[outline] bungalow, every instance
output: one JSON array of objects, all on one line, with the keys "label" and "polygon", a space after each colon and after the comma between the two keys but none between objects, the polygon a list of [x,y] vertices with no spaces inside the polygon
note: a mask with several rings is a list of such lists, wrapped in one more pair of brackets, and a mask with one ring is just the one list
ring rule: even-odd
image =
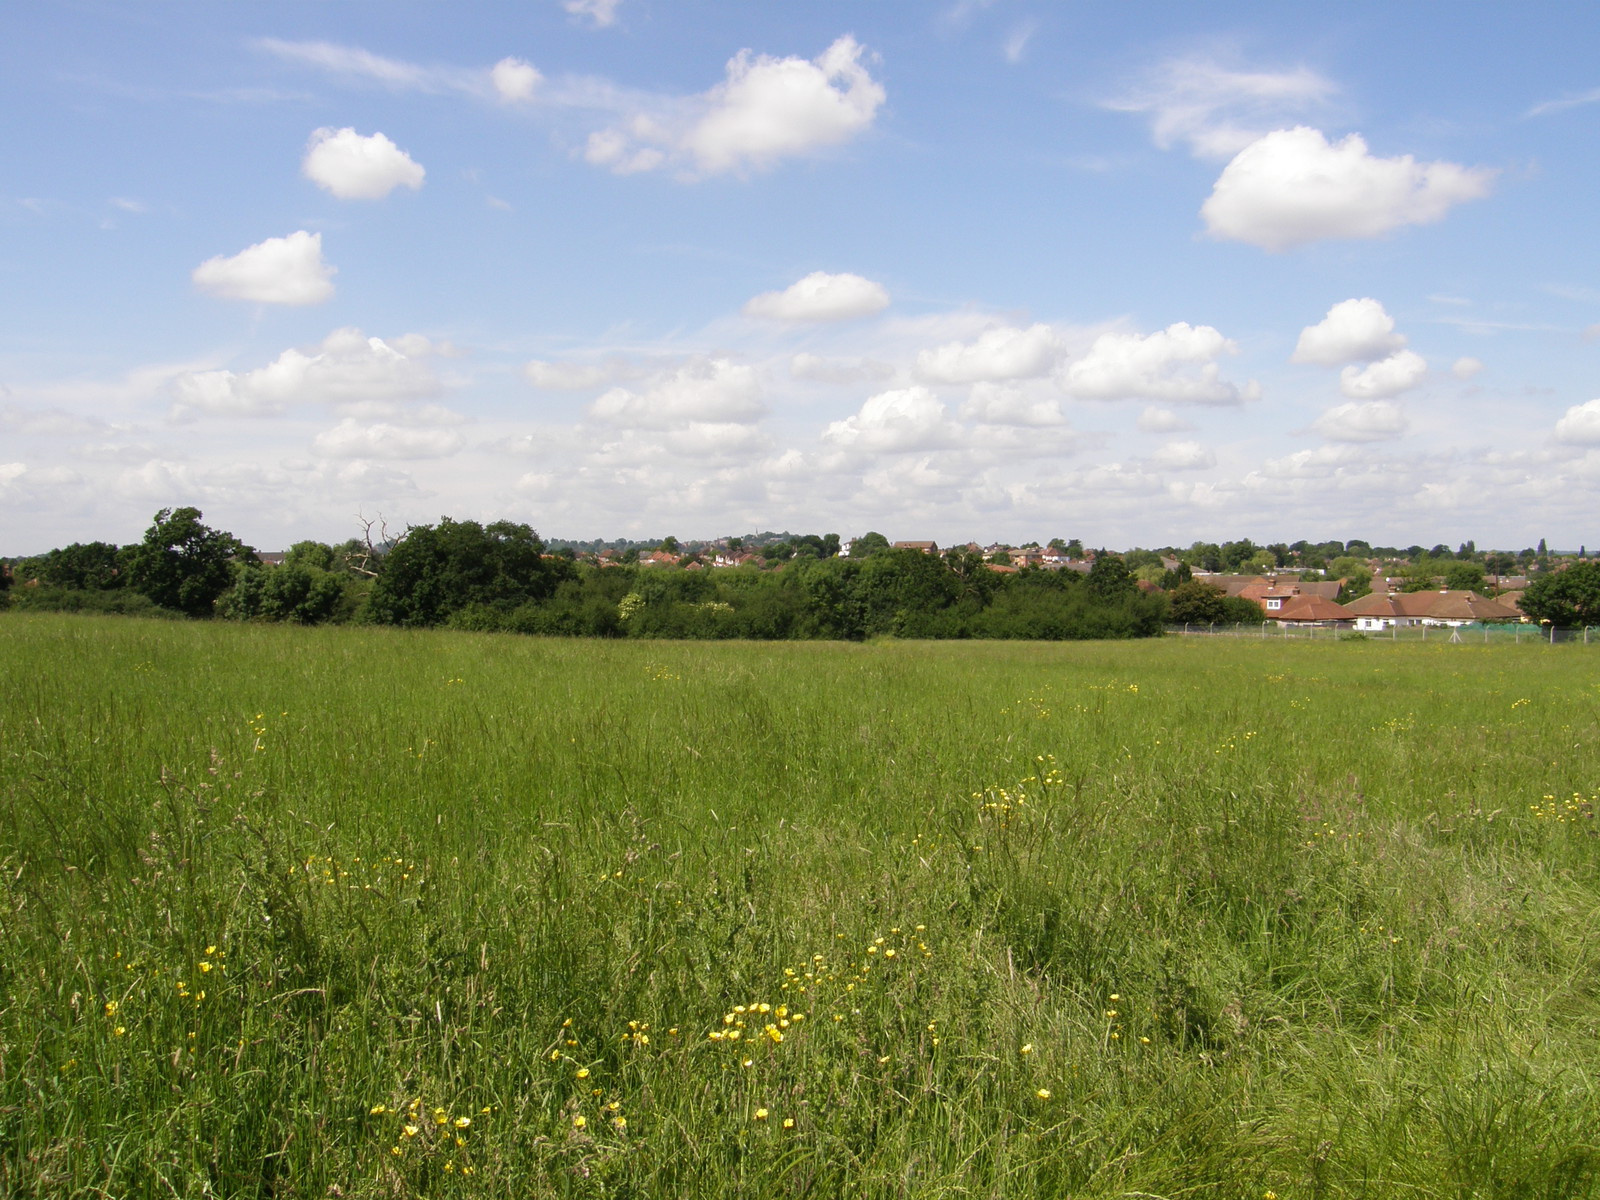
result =
[{"label": "bungalow", "polygon": [[1333,626],[1349,622],[1353,615],[1347,607],[1316,594],[1303,594],[1293,597],[1291,601],[1280,608],[1273,616],[1280,624],[1303,626]]},{"label": "bungalow", "polygon": [[[1340,581],[1323,581],[1289,582],[1270,581],[1257,577],[1256,581],[1245,584],[1229,594],[1256,602],[1269,617],[1278,617],[1281,612],[1302,600],[1314,598],[1336,606],[1337,595],[1342,585]],[[1350,619],[1347,612],[1341,619]]]},{"label": "bungalow", "polygon": [[1516,622],[1522,619],[1520,612],[1510,606],[1485,598],[1470,590],[1442,590],[1437,592],[1395,593],[1373,593],[1351,602],[1347,607],[1355,615],[1357,630],[1377,632],[1387,628],[1424,625],[1455,627],[1478,622],[1497,623]]},{"label": "bungalow", "polygon": [[938,555],[938,548],[936,542],[931,541],[897,541],[891,544],[893,549],[907,549],[916,550],[925,554]]}]

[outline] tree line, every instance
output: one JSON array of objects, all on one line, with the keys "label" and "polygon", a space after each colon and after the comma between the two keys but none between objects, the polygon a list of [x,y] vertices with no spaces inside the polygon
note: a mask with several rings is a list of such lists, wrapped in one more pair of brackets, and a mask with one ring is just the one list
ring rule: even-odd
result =
[{"label": "tree line", "polygon": [[[553,550],[527,524],[450,519],[411,527],[395,541],[352,539],[338,546],[312,541],[297,542],[278,564],[267,565],[233,534],[206,526],[198,508],[161,509],[138,544],[78,543],[8,564],[0,573],[0,604],[15,609],[84,611],[307,624],[360,623],[569,636],[782,639],[858,639],[870,637],[1075,639],[1153,636],[1168,623],[1239,623],[1262,620],[1260,608],[1195,578],[1187,554],[1169,568],[1152,552],[1096,553],[1088,570],[994,570],[995,563],[962,546],[938,555],[892,546],[878,533],[855,540],[849,557],[837,557],[837,535],[791,535],[764,556],[782,568],[601,565],[580,561],[570,545]],[[1529,616],[1562,626],[1600,624],[1600,562],[1582,560],[1534,579],[1521,602]],[[1482,587],[1485,564],[1467,545],[1458,557],[1443,547],[1421,552],[1408,569],[1407,588]],[[1325,568],[1346,582],[1341,600],[1366,593],[1372,573],[1347,542],[1320,548],[1343,550]],[[1226,545],[1247,569],[1260,552],[1248,541]]]},{"label": "tree line", "polygon": [[999,574],[978,554],[959,549],[940,556],[891,547],[880,535],[866,540],[862,556],[836,557],[837,535],[799,535],[784,544],[781,570],[596,565],[579,561],[571,550],[553,553],[527,524],[450,519],[411,527],[396,542],[296,543],[278,565],[267,565],[234,535],[206,526],[198,509],[161,510],[140,543],[122,547],[100,542],[76,544],[11,564],[7,597],[13,609],[89,611],[315,624],[344,622],[572,636],[671,638],[856,639],[887,635],[918,638],[1128,638],[1160,634],[1167,613],[1163,599],[1143,592],[1118,556],[1102,554],[1088,573],[1032,571]]}]

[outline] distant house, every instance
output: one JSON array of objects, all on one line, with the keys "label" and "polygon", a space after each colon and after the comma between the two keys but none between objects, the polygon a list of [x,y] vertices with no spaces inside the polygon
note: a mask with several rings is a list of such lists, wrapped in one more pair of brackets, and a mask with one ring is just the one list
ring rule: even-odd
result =
[{"label": "distant house", "polygon": [[1353,616],[1348,607],[1316,594],[1301,594],[1293,597],[1279,609],[1269,615],[1282,624],[1301,626],[1333,626],[1350,623]]},{"label": "distant house", "polygon": [[680,557],[667,551],[658,549],[647,554],[641,554],[638,560],[638,565],[642,567],[649,566],[676,566],[680,561]]},{"label": "distant house", "polygon": [[916,550],[926,554],[934,555],[938,554],[938,547],[935,541],[897,541],[891,544],[893,549],[905,549]]},{"label": "distant house", "polygon": [[1279,616],[1286,604],[1296,600],[1299,596],[1298,590],[1274,585],[1267,585],[1263,587],[1249,587],[1240,592],[1240,598],[1252,600],[1258,604],[1268,616]]},{"label": "distant house", "polygon": [[1475,623],[1507,623],[1524,620],[1519,610],[1498,601],[1488,599],[1471,590],[1442,590],[1410,593],[1373,593],[1351,602],[1347,607],[1355,615],[1357,630],[1377,632],[1389,628],[1413,626],[1436,626],[1455,627]]},{"label": "distant house", "polygon": [[1264,597],[1275,594],[1280,600],[1295,596],[1313,595],[1335,602],[1344,580],[1283,580],[1275,573],[1270,575],[1242,575],[1196,574],[1195,578],[1222,589],[1227,596],[1249,599],[1261,604]]}]

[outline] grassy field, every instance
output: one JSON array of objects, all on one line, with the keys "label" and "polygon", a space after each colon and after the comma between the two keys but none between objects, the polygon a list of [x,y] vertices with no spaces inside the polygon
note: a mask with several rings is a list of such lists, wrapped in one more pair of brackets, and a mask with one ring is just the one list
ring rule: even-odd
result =
[{"label": "grassy field", "polygon": [[1565,1197],[1600,1194],[1600,838],[1600,656],[1581,647],[1181,640],[1104,644],[704,644],[583,641],[10,615],[0,623],[0,1188],[5,1196],[981,1197]]}]

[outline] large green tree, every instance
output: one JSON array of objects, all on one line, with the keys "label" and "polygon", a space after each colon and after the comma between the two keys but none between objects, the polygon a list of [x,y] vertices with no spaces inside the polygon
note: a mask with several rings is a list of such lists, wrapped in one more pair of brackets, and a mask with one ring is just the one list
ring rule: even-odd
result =
[{"label": "large green tree", "polygon": [[1133,575],[1121,557],[1110,553],[1102,549],[1097,555],[1086,578],[1087,586],[1090,592],[1103,601],[1113,601],[1137,595],[1137,588]]},{"label": "large green tree", "polygon": [[1227,621],[1226,593],[1222,588],[1197,580],[1190,580],[1175,586],[1168,594],[1168,619],[1174,623],[1193,624],[1206,624]]},{"label": "large green tree", "polygon": [[1600,562],[1586,561],[1577,563],[1563,570],[1542,575],[1531,583],[1523,594],[1520,604],[1523,612],[1534,619],[1561,627],[1600,625]]},{"label": "large green tree", "polygon": [[52,550],[36,559],[34,563],[37,577],[41,583],[79,590],[107,590],[123,586],[126,581],[123,569],[122,553],[115,544],[96,541],[87,543],[78,543]]},{"label": "large green tree", "polygon": [[239,620],[285,621],[302,624],[315,624],[334,619],[339,613],[346,597],[346,577],[303,561],[287,561],[279,566],[253,566],[239,570],[235,586],[217,602],[218,615]]},{"label": "large green tree", "polygon": [[469,605],[505,611],[551,597],[563,580],[573,576],[572,564],[564,558],[544,555],[544,543],[529,526],[504,520],[484,526],[475,521],[443,517],[437,525],[411,526],[405,537],[384,556],[382,568],[368,601],[368,612],[377,622],[409,626],[429,626],[441,623]]},{"label": "large green tree", "polygon": [[1252,601],[1238,597],[1228,597],[1223,588],[1198,580],[1190,580],[1175,587],[1167,593],[1168,610],[1167,619],[1173,623],[1194,624],[1252,624],[1263,620],[1262,610]]},{"label": "large green tree", "polygon": [[233,563],[255,561],[255,552],[230,533],[203,525],[201,511],[193,507],[159,510],[141,542],[126,549],[127,585],[161,607],[196,616],[211,616],[216,600],[233,585]]}]

